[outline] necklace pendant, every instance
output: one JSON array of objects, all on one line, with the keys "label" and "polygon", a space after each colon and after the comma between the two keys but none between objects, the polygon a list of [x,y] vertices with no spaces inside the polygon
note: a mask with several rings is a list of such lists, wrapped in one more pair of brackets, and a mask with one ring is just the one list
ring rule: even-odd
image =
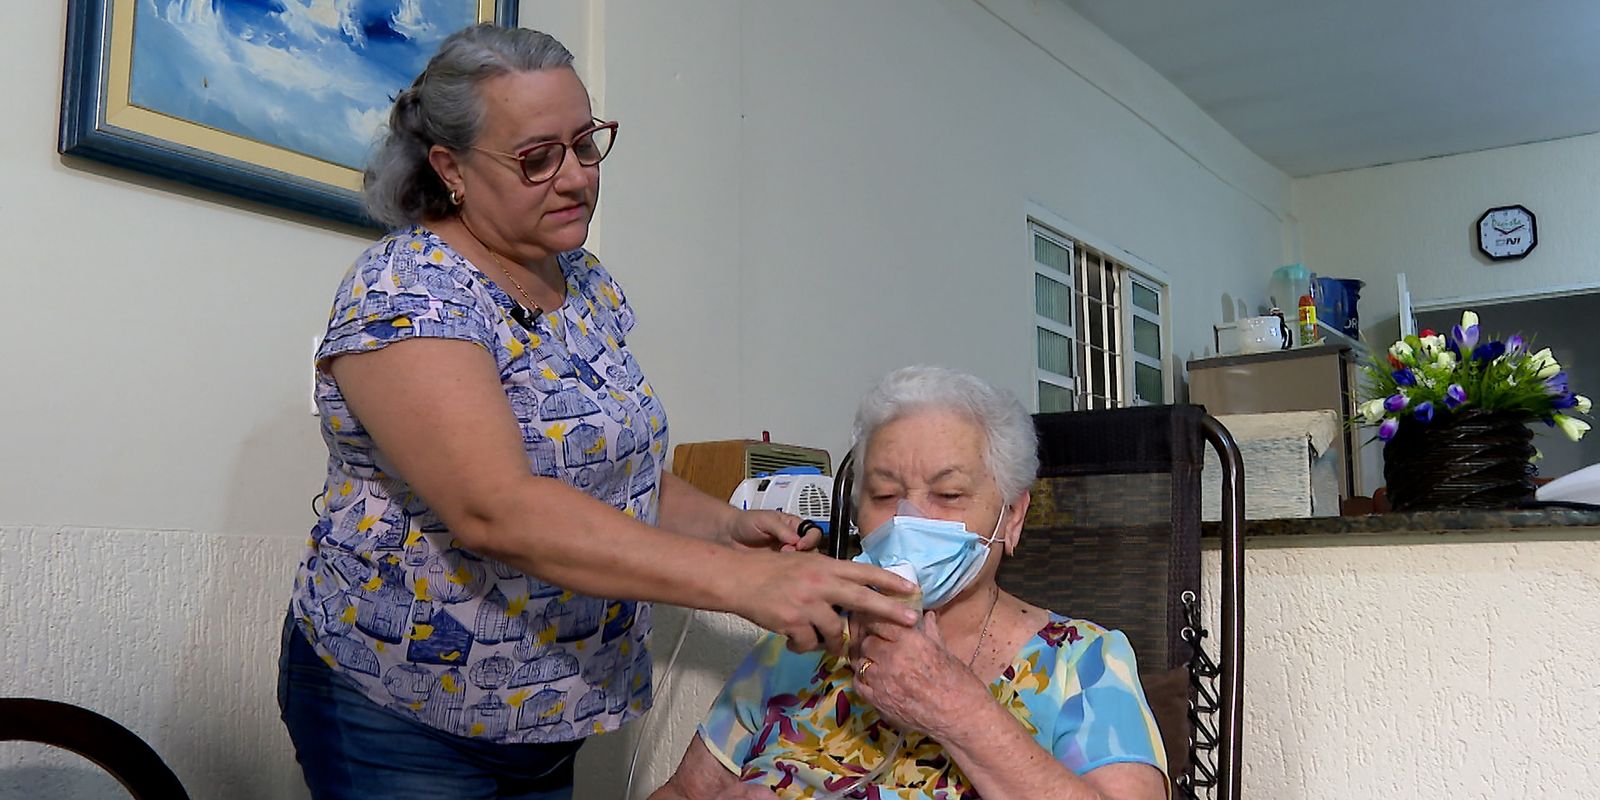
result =
[{"label": "necklace pendant", "polygon": [[519,303],[513,301],[513,307],[511,311],[511,315],[521,326],[530,331],[535,331],[538,320],[538,314]]}]

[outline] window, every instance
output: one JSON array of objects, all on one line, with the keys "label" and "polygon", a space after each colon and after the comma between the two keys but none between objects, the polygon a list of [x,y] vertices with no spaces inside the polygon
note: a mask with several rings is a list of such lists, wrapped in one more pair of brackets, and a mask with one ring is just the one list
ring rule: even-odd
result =
[{"label": "window", "polygon": [[1119,407],[1134,404],[1158,404],[1166,401],[1165,349],[1167,345],[1164,320],[1166,285],[1111,255],[1035,222],[1031,222],[1034,280],[1037,393],[1040,412]]}]

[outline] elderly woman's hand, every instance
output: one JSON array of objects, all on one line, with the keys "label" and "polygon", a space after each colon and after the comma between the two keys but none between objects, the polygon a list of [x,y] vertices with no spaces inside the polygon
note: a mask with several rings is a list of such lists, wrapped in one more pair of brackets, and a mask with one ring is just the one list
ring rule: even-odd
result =
[{"label": "elderly woman's hand", "polygon": [[821,538],[821,529],[814,524],[804,527],[808,529],[803,536],[800,530],[805,521],[801,517],[773,510],[744,510],[730,516],[724,532],[726,541],[737,547],[783,551],[814,550]]},{"label": "elderly woman's hand", "polygon": [[900,729],[921,731],[937,739],[945,739],[950,729],[969,717],[974,704],[993,701],[986,688],[969,667],[950,652],[944,645],[935,614],[926,612],[919,629],[874,617],[859,623],[852,620],[851,653],[855,669],[855,684],[858,694],[877,709],[881,716]]}]

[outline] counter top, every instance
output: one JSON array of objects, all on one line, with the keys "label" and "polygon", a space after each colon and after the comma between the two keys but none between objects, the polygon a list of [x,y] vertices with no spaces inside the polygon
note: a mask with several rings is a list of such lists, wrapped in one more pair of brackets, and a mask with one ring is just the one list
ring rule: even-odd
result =
[{"label": "counter top", "polygon": [[[1549,507],[1533,509],[1465,509],[1377,514],[1357,516],[1253,520],[1245,520],[1246,548],[1394,544],[1419,544],[1437,541],[1523,541],[1600,539],[1600,508],[1587,509]],[[1202,525],[1202,544],[1208,548],[1217,548],[1221,523],[1205,521]]]}]

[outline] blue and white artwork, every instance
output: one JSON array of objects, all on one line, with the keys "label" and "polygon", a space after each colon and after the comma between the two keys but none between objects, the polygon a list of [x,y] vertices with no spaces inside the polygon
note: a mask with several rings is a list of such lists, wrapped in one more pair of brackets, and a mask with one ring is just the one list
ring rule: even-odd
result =
[{"label": "blue and white artwork", "polygon": [[446,36],[477,21],[477,0],[137,0],[129,97],[133,105],[358,170],[363,168],[378,129],[385,123],[392,98],[418,75]]}]

